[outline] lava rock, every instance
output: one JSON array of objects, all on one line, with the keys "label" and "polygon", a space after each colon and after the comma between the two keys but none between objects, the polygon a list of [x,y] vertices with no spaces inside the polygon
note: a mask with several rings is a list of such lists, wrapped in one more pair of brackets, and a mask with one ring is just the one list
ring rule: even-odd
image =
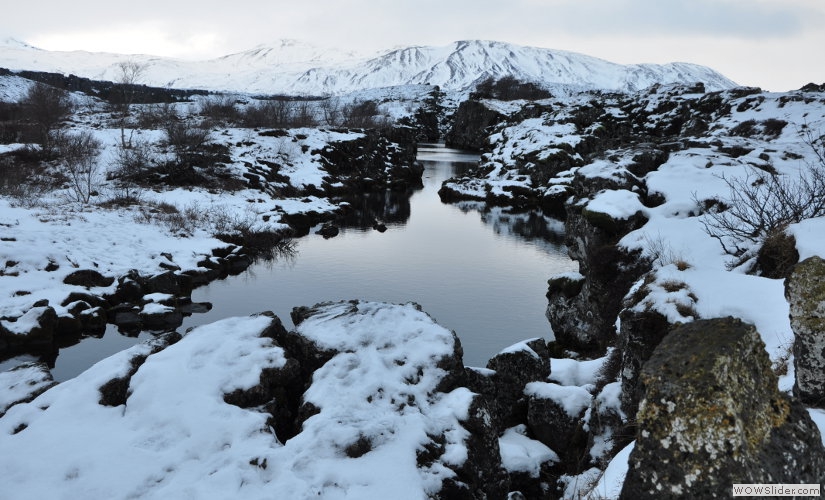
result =
[{"label": "lava rock", "polygon": [[[544,339],[537,338],[513,345],[490,359],[486,368],[495,372],[488,377],[471,376],[468,372],[468,380],[471,390],[478,392],[486,398],[493,424],[497,431],[501,432],[510,427],[526,422],[527,412],[527,398],[524,393],[525,386],[530,382],[545,381],[550,374],[550,354]],[[472,385],[473,381],[485,383],[480,387]]]},{"label": "lava rock", "polygon": [[89,288],[94,287],[108,287],[114,282],[114,278],[104,276],[97,271],[90,269],[85,269],[73,272],[65,277],[63,281],[64,284],[82,286]]},{"label": "lava rock", "polygon": [[645,393],[636,417],[638,425],[635,447],[629,458],[629,468],[621,494],[621,499],[704,498],[728,498],[733,483],[820,483],[825,474],[825,453],[817,427],[800,403],[779,392],[764,344],[754,327],[732,318],[693,321],[675,328],[659,345],[640,373]]},{"label": "lava rock", "polygon": [[340,230],[339,230],[338,226],[328,222],[323,224],[321,228],[314,233],[320,235],[326,238],[330,238],[334,237],[338,235]]},{"label": "lava rock", "polygon": [[786,283],[785,295],[790,305],[790,319],[795,338],[793,350],[796,381],[793,392],[806,404],[825,408],[825,261],[816,255],[807,259],[797,265]]}]

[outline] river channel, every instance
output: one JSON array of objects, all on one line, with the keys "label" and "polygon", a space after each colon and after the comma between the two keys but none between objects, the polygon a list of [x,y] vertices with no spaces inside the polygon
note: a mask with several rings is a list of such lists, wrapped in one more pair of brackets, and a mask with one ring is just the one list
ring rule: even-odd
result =
[{"label": "river channel", "polygon": [[[436,145],[420,145],[418,160],[424,165],[423,188],[407,194],[392,193],[372,196],[356,203],[351,227],[343,227],[338,236],[327,239],[313,233],[294,240],[294,254],[256,263],[242,274],[194,290],[192,300],[212,303],[212,311],[187,317],[179,331],[223,318],[270,310],[279,316],[287,328],[293,327],[289,314],[293,307],[328,301],[359,299],[396,302],[414,301],[442,325],[455,331],[461,339],[466,366],[484,366],[489,358],[514,342],[533,337],[553,338],[551,329],[545,316],[547,280],[553,274],[577,269],[562,243],[562,224],[537,212],[512,213],[500,208],[487,209],[480,203],[442,204],[437,192],[443,182],[478,161],[478,156]],[[133,344],[137,339],[120,336],[111,325],[102,339],[90,338],[60,353],[52,373],[57,381],[69,379],[102,357]],[[384,221],[388,229],[381,233],[370,226],[373,218]],[[148,338],[150,333],[142,333],[138,338]]]}]

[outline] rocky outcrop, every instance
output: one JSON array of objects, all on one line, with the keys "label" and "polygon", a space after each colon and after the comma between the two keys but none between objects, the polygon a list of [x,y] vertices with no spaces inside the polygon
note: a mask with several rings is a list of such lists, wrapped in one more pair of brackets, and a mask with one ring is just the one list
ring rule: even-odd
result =
[{"label": "rocky outcrop", "polygon": [[786,297],[790,305],[790,319],[795,338],[793,349],[796,382],[794,388],[794,394],[807,404],[821,408],[825,407],[825,260],[815,255],[798,264],[786,282]]},{"label": "rocky outcrop", "polygon": [[[697,199],[680,190],[682,180],[702,191],[708,184],[697,179],[747,169],[781,170],[786,162],[804,157],[776,138],[787,137],[788,123],[771,110],[815,98],[796,94],[776,98],[753,87],[710,93],[701,85],[656,85],[631,95],[602,94],[544,101],[535,107],[525,106],[524,117],[513,111],[490,131],[489,146],[477,167],[444,183],[440,192],[443,201],[470,200],[522,208],[542,206],[565,220],[566,246],[579,271],[557,275],[548,281],[548,315],[561,356],[590,359],[604,357],[606,349],[613,348],[598,382],[577,388],[583,402],[590,396],[591,405],[583,416],[580,406],[569,406],[570,412],[561,412],[560,388],[543,380],[532,383],[522,434],[542,441],[561,456],[555,468],[586,482],[586,467],[602,470],[616,453],[631,442],[636,429],[636,415],[662,404],[648,395],[654,371],[646,372],[674,328],[700,320],[699,314],[716,315],[729,309],[710,303],[712,294],[696,279],[706,271],[707,261],[691,263],[671,243],[670,238],[690,248],[692,242],[672,232],[678,227],[693,235],[703,210],[727,210],[719,199]],[[718,466],[731,474],[756,479],[760,470],[772,478],[793,478],[780,461],[800,463],[809,451],[819,458],[815,439],[805,437],[805,433],[817,434],[800,405],[777,393],[775,378],[766,383],[771,368],[763,348],[735,342],[709,367],[689,359],[682,376],[704,381],[708,399],[729,402],[744,390],[745,402],[721,416],[700,415],[702,432],[682,428],[683,419],[658,436],[662,449],[673,451],[678,440],[704,439],[700,432],[726,437],[730,426],[759,428],[760,422],[774,422],[760,430],[759,444],[731,442],[735,457],[735,463]],[[788,296],[796,336],[797,396],[807,383],[809,405],[823,405],[825,360],[812,354],[825,350],[816,330],[821,331],[820,276],[802,283],[788,280]],[[756,266],[749,271],[766,278],[786,278],[799,257],[793,236],[776,233],[752,256]],[[637,464],[636,493],[647,494],[641,484],[656,484],[648,469],[678,476],[674,465],[683,460],[660,453],[648,442],[634,451]],[[699,470],[687,482],[703,480],[720,472],[707,455],[686,456]],[[658,416],[690,407],[692,389],[684,389],[676,408],[655,409]],[[474,372],[479,392],[489,391],[496,372]],[[739,352],[745,359],[759,356],[758,367],[746,372]],[[511,424],[523,416],[519,401],[508,400],[516,415]],[[720,387],[713,379],[718,375],[734,387]],[[739,379],[728,380],[726,370],[738,372]],[[766,392],[768,399],[757,401],[754,392]],[[745,111],[766,119],[743,119]],[[679,274],[695,265],[702,268],[695,273]],[[571,466],[571,456],[581,456],[581,463]],[[682,483],[682,495],[696,495]],[[774,450],[782,459],[767,457]],[[797,324],[810,333],[797,333]]]},{"label": "rocky outcrop", "polygon": [[[161,267],[175,268],[148,275],[137,270],[131,270],[116,279],[92,269],[84,269],[72,272],[64,278],[63,283],[86,289],[71,291],[60,304],[60,315],[45,299],[37,302],[25,313],[18,317],[0,318],[0,354],[19,352],[56,352],[58,342],[83,336],[102,336],[107,324],[116,324],[122,331],[133,332],[144,328],[159,331],[169,331],[181,325],[184,316],[211,308],[210,304],[193,304],[190,298],[193,289],[214,280],[242,272],[253,262],[253,257],[242,248],[234,245],[213,249],[212,255],[198,262],[198,268],[182,272],[171,260],[171,255],[164,255],[168,262],[161,262]],[[155,294],[168,297],[158,298]]]},{"label": "rocky outcrop", "polygon": [[[320,188],[325,196],[340,195],[387,189],[402,190],[421,186],[421,176],[424,170],[415,160],[417,148],[413,140],[402,143],[392,142],[384,132],[372,129],[365,129],[360,137],[351,140],[330,142],[323,149],[312,151],[311,154],[320,156],[320,162],[329,175]],[[402,138],[399,132],[394,132],[393,137],[397,139]]]},{"label": "rocky outcrop", "polygon": [[[304,387],[292,400],[295,420],[291,427],[297,439],[315,425],[314,421],[342,411],[333,402],[309,396],[327,374],[338,373],[343,369],[355,371],[341,380],[347,391],[354,390],[365,398],[364,411],[376,411],[388,404],[397,411],[427,414],[429,406],[450,395],[463,394],[472,383],[463,366],[461,345],[454,333],[441,329],[413,303],[400,306],[353,301],[294,308],[291,318],[296,325],[295,331],[276,330],[274,337],[284,349],[288,360],[295,360],[294,376],[302,382],[291,386]],[[426,441],[416,454],[415,461],[422,472],[447,467],[455,474],[442,480],[437,497],[442,498],[503,498],[508,490],[508,478],[501,468],[498,444],[498,426],[511,415],[512,409],[491,406],[490,394],[496,391],[496,383],[519,385],[513,378],[524,376],[518,368],[523,358],[514,353],[493,363],[502,370],[501,376],[482,384],[487,390],[487,394],[468,395],[466,414],[459,422],[467,436],[462,445],[466,458],[455,463],[447,456],[455,445],[450,435],[428,432]],[[347,456],[356,459],[368,454],[388,439],[377,431],[361,435],[343,450]],[[533,353],[527,354],[532,362],[526,371],[539,377],[549,369],[546,351],[538,343],[535,347],[546,355],[542,358]],[[410,320],[419,324],[418,333],[405,333],[408,326],[394,327],[383,333],[385,320],[403,325]],[[358,379],[380,368],[383,374],[363,379],[361,388],[350,387],[347,379]],[[331,336],[325,329],[342,325],[349,334]],[[405,379],[400,387],[394,379],[396,368]],[[374,367],[376,353],[386,368]],[[417,388],[430,387],[431,395],[424,396]],[[423,357],[423,351],[437,352]],[[419,344],[426,339],[430,346]],[[282,384],[287,393],[290,385]]]},{"label": "rocky outcrop", "polygon": [[626,219],[620,219],[603,213],[581,209],[579,213],[570,212],[565,223],[568,254],[579,263],[580,277],[573,282],[567,274],[550,280],[548,295],[548,306],[546,314],[552,326],[557,341],[567,348],[591,354],[602,353],[615,336],[615,320],[622,307],[622,299],[635,281],[649,269],[650,263],[635,252],[629,251],[616,244],[623,235],[641,226],[646,219],[639,213]]},{"label": "rocky outcrop", "polygon": [[508,428],[527,422],[528,398],[524,392],[525,386],[531,382],[545,381],[550,373],[550,364],[549,353],[545,341],[537,338],[516,344],[506,349],[489,360],[486,371],[468,370],[468,387],[474,392],[481,395],[489,409],[490,415],[494,429],[500,433]]},{"label": "rocky outcrop", "polygon": [[728,498],[732,483],[820,483],[825,477],[825,453],[818,429],[800,403],[779,392],[763,342],[755,329],[735,318],[696,321],[678,327],[661,342],[643,369],[640,376],[644,396],[637,414],[638,431],[621,497],[626,499],[663,498]]},{"label": "rocky outcrop", "polygon": [[499,112],[492,109],[482,101],[470,99],[461,103],[453,115],[453,122],[452,126],[445,135],[445,144],[449,147],[468,150],[481,151],[488,147],[487,138],[490,132],[488,128],[503,121],[506,117]]}]

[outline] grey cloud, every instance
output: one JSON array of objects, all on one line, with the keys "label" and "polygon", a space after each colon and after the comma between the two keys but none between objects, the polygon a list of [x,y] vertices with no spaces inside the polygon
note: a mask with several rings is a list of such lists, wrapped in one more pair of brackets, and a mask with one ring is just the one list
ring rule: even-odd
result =
[{"label": "grey cloud", "polygon": [[745,38],[783,37],[801,32],[812,17],[820,17],[818,11],[786,1],[760,2],[752,0],[585,0],[556,2],[551,8],[546,4],[527,0],[531,8],[538,9],[548,17],[553,16],[553,30],[581,34],[676,35],[706,35]]}]

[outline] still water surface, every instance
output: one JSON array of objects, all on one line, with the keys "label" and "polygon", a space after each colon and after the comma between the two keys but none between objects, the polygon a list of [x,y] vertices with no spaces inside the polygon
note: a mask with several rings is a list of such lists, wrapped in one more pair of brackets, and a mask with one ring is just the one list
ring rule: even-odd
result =
[{"label": "still water surface", "polygon": [[[476,162],[479,157],[435,145],[421,145],[418,158],[425,167],[422,189],[406,194],[374,195],[353,203],[358,210],[353,220],[355,227],[343,228],[337,237],[326,239],[313,233],[295,240],[295,256],[256,264],[240,275],[212,283],[193,292],[192,301],[213,303],[212,311],[187,318],[180,330],[228,317],[272,310],[289,329],[292,325],[289,314],[293,307],[326,301],[360,299],[401,303],[413,300],[442,325],[455,331],[463,342],[465,365],[484,366],[490,357],[515,342],[531,337],[553,337],[545,316],[547,280],[553,274],[576,269],[561,243],[561,224],[536,213],[512,214],[500,209],[487,210],[479,203],[442,204],[437,194],[442,182]],[[102,339],[88,339],[60,353],[53,374],[58,381],[70,378],[107,354],[127,347],[136,340],[121,337],[111,326]],[[371,228],[373,217],[386,222],[387,230],[383,234]]]}]

